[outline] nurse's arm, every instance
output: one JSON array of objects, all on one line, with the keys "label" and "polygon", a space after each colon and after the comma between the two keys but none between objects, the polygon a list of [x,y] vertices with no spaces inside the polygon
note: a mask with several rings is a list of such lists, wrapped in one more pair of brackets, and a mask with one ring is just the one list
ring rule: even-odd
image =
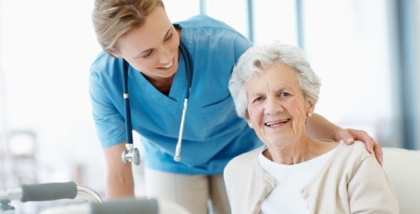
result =
[{"label": "nurse's arm", "polygon": [[104,149],[104,153],[107,166],[106,195],[107,200],[117,198],[130,197],[134,197],[134,182],[132,168],[132,163],[124,163],[122,160],[121,155],[125,149],[125,142],[114,146],[109,147]]},{"label": "nurse's arm", "polygon": [[313,116],[308,120],[306,129],[309,136],[318,139],[330,139],[336,141],[342,140],[348,144],[352,144],[356,140],[364,142],[366,145],[367,150],[371,153],[374,152],[377,160],[382,166],[383,158],[382,149],[380,145],[366,132],[362,130],[348,129],[344,129],[332,123],[320,115],[318,114],[313,114]]}]

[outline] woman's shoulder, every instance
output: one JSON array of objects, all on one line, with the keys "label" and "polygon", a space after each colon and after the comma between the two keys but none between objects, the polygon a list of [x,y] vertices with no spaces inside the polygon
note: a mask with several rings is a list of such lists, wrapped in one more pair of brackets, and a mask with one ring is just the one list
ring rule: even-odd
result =
[{"label": "woman's shoulder", "polygon": [[90,73],[91,77],[96,77],[102,79],[112,78],[113,79],[117,81],[120,81],[120,72],[123,68],[123,66],[124,60],[122,59],[116,58],[103,51],[101,51],[92,63],[90,67]]},{"label": "woman's shoulder", "polygon": [[103,51],[100,51],[100,52],[94,60],[91,65],[91,72],[100,71],[101,71],[109,67],[114,67],[112,66],[116,63],[121,63],[121,60],[109,55],[109,54]]},{"label": "woman's shoulder", "polygon": [[342,158],[347,160],[345,161],[362,161],[366,158],[370,157],[374,157],[374,155],[369,153],[367,150],[366,145],[364,142],[360,141],[356,141],[352,144],[347,144],[342,141],[340,141],[337,152],[339,154],[337,158],[341,157]]},{"label": "woman's shoulder", "polygon": [[364,142],[360,141],[354,141],[354,143],[352,144],[347,144],[342,141],[340,141],[339,144],[343,144],[344,150],[351,152],[357,151],[359,153],[364,154],[368,154],[368,152],[366,148],[366,144]]},{"label": "woman's shoulder", "polygon": [[261,146],[253,150],[246,152],[235,157],[231,160],[229,161],[227,167],[226,165],[226,169],[233,168],[238,169],[242,167],[245,167],[249,169],[250,164],[257,160],[258,154],[260,154],[265,148],[265,146]]},{"label": "woman's shoulder", "polygon": [[184,30],[189,30],[210,31],[216,31],[214,30],[221,31],[222,31],[226,33],[232,32],[230,33],[237,34],[243,36],[243,35],[239,33],[239,32],[229,25],[222,21],[206,15],[196,15],[186,20],[173,23],[179,25]]}]

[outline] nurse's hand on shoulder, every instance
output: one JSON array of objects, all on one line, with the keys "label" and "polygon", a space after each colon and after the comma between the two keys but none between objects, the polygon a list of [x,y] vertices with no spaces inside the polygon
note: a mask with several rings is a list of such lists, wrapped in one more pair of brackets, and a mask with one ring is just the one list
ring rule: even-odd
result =
[{"label": "nurse's hand on shoulder", "polygon": [[333,139],[337,141],[342,140],[347,144],[353,144],[355,140],[361,141],[364,142],[369,153],[374,153],[377,160],[382,167],[383,161],[383,154],[382,149],[379,143],[375,142],[375,141],[372,137],[368,135],[368,133],[362,130],[348,129],[339,129],[335,134]]}]

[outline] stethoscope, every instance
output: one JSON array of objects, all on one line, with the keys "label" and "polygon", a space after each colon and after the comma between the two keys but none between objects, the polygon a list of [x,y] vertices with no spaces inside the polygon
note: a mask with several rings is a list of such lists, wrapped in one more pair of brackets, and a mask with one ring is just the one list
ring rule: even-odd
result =
[{"label": "stethoscope", "polygon": [[[140,165],[140,157],[139,150],[133,146],[133,141],[132,132],[131,113],[129,100],[128,89],[128,62],[124,60],[123,65],[123,94],[125,110],[125,114],[126,120],[125,119],[126,136],[127,140],[125,145],[126,149],[122,154],[122,159],[124,163],[132,162],[136,165]],[[180,125],[179,134],[176,146],[174,160],[178,162],[181,160],[180,156],[185,119],[189,96],[191,90],[192,76],[193,65],[190,53],[188,51],[185,47],[185,44],[180,40],[180,51],[184,58],[186,70],[187,81],[187,85],[188,89],[186,95],[184,99],[183,108]]]}]

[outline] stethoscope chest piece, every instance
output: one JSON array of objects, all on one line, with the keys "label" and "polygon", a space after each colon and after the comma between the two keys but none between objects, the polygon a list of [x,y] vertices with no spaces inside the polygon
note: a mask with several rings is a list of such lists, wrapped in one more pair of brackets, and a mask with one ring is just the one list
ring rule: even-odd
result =
[{"label": "stethoscope chest piece", "polygon": [[126,144],[126,149],[122,154],[122,159],[124,163],[132,162],[133,163],[136,165],[139,165],[140,163],[140,157],[139,150],[132,145],[134,144]]}]

